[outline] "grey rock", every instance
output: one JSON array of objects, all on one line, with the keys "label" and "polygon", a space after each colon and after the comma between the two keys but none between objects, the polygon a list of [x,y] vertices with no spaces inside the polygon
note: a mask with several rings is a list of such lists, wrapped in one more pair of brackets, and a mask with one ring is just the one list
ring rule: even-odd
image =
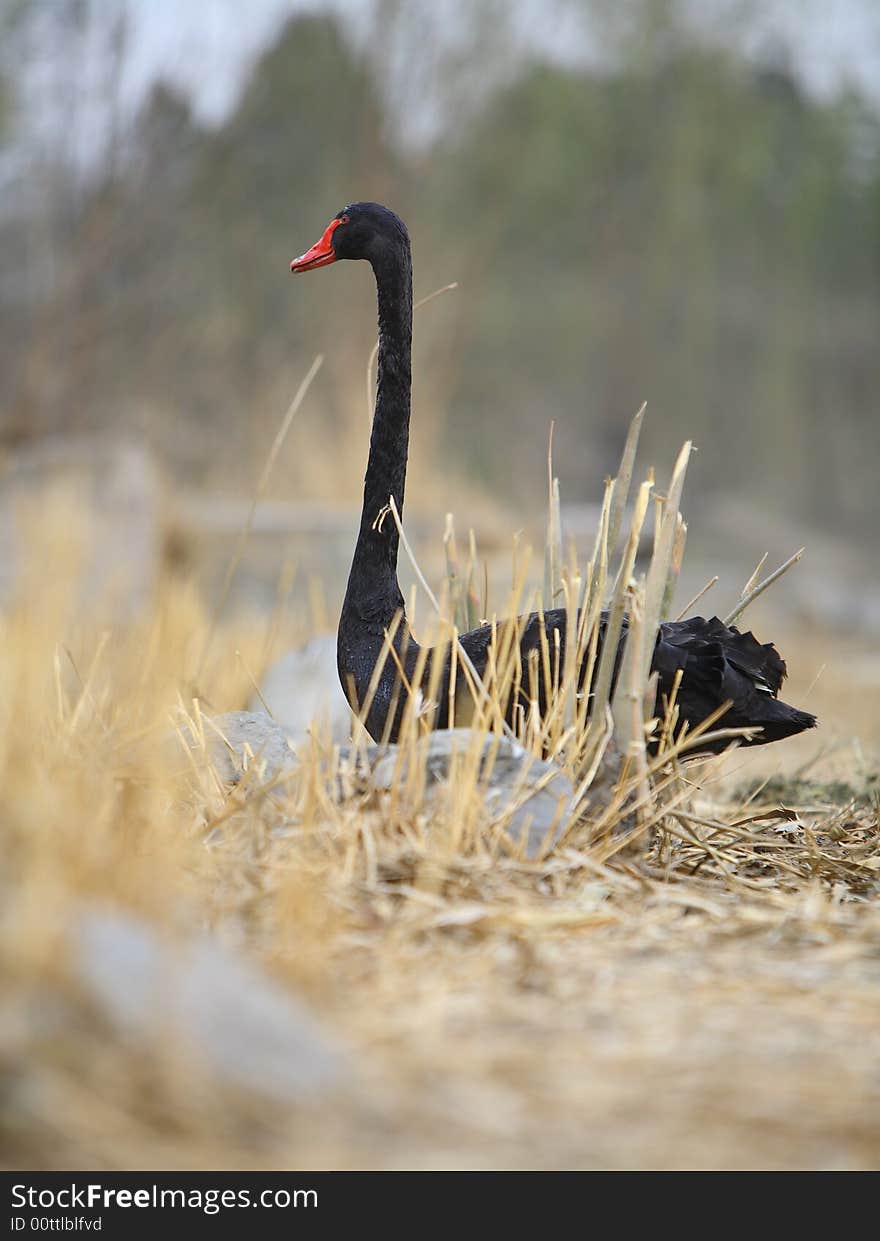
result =
[{"label": "grey rock", "polygon": [[347,1061],[326,1030],[302,1002],[245,959],[202,934],[183,941],[162,938],[149,923],[135,915],[89,908],[75,922],[70,939],[70,962],[76,978],[106,1017],[124,1036],[148,1045],[159,1045],[170,1036],[222,1084],[289,1103],[310,1100],[342,1085],[351,1076]]},{"label": "grey rock", "polygon": [[[521,746],[506,737],[486,736],[481,738],[480,783],[488,813],[495,820],[506,818],[505,831],[516,845],[524,841],[523,853],[533,859],[556,843],[565,827],[574,793],[572,782],[555,764],[537,759]],[[455,759],[472,753],[476,740],[472,729],[436,730],[418,742],[418,761],[425,763],[429,783],[428,792],[452,778]],[[406,763],[399,771],[397,746],[371,746],[359,751],[354,747],[343,755],[368,766],[373,787],[386,790],[406,780]]]},{"label": "grey rock", "polygon": [[259,695],[254,693],[247,707],[252,712],[265,711],[264,701],[275,720],[294,741],[304,740],[313,729],[321,737],[328,736],[332,742],[347,742],[351,736],[352,714],[340,684],[337,668],[335,635],[322,635],[312,639],[302,648],[287,652],[271,665],[262,678]]},{"label": "grey rock", "polygon": [[282,772],[294,770],[298,763],[294,742],[287,731],[263,712],[235,711],[208,718],[203,722],[208,755],[221,779],[228,783],[236,783],[255,761],[264,779],[268,780]]},{"label": "grey rock", "polygon": [[[538,759],[512,740],[491,735],[479,737],[470,729],[437,730],[418,741],[416,762],[426,764],[428,804],[441,786],[453,778],[455,761],[473,752],[474,744],[481,745],[479,782],[489,818],[496,821],[504,818],[506,835],[532,859],[556,843],[565,828],[574,794],[572,782],[557,765]],[[214,718],[214,729],[206,720],[205,729],[210,758],[221,778],[232,784],[255,759],[265,780],[297,767],[296,748],[285,731],[264,714],[234,711]],[[399,770],[399,746],[390,745],[340,746],[335,795],[341,801],[352,794],[352,779],[381,792],[406,782],[409,755]]]}]

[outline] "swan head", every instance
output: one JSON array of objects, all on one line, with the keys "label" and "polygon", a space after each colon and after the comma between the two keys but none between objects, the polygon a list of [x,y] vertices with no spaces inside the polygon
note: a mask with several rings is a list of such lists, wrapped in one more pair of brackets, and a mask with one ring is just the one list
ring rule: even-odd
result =
[{"label": "swan head", "polygon": [[365,259],[373,263],[390,249],[409,248],[409,238],[404,222],[392,211],[379,203],[361,202],[346,206],[332,219],[316,244],[290,263],[290,270],[294,273],[307,272],[330,264],[340,259]]}]

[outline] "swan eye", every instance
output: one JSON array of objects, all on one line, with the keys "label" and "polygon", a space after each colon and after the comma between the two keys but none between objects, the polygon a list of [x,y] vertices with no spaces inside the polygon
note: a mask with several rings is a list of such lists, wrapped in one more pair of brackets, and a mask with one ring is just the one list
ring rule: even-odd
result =
[{"label": "swan eye", "polygon": [[350,222],[350,217],[347,215],[343,215],[339,220],[339,224],[346,224]]}]

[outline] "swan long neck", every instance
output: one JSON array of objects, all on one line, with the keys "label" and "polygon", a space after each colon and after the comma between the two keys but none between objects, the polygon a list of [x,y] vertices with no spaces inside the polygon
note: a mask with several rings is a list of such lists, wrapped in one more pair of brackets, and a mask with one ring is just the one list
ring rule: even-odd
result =
[{"label": "swan long neck", "polygon": [[379,347],[377,370],[377,394],[365,480],[361,520],[345,603],[354,607],[363,618],[386,626],[404,606],[397,578],[399,533],[392,513],[382,514],[392,496],[399,513],[403,512],[411,400],[412,286],[411,254],[408,242],[403,241],[372,260],[377,287]]}]

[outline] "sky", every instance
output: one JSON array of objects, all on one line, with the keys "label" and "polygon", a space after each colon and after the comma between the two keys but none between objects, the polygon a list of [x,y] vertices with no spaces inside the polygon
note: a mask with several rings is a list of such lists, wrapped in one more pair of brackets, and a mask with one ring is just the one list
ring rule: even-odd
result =
[{"label": "sky", "polygon": [[[82,166],[87,167],[101,151],[108,124],[107,83],[115,72],[117,120],[132,116],[157,78],[162,77],[186,90],[201,121],[219,123],[234,105],[252,64],[292,13],[329,9],[339,15],[355,43],[382,38],[379,14],[388,0],[112,0],[90,0],[100,14],[103,36],[82,39],[75,66],[65,39],[59,40],[59,55],[76,81],[76,103],[53,87],[51,67],[35,55],[26,110],[32,125],[41,124],[50,142],[57,139],[60,126]],[[855,84],[880,107],[880,0],[684,0],[695,26],[711,38],[740,45],[746,53],[760,58],[788,47],[792,64],[810,90],[827,95],[847,81]],[[601,23],[591,23],[590,12],[619,12],[628,0],[493,0],[513,18],[513,55],[536,51],[567,61],[582,57],[602,63]],[[424,39],[468,56],[462,43],[462,14],[473,10],[472,0],[434,0],[423,6],[431,22]],[[435,135],[443,114],[433,102],[429,74],[416,92],[407,91],[407,109],[398,109],[403,137],[416,142]],[[118,74],[106,42],[107,16],[115,12],[127,16],[128,37]],[[416,5],[398,0],[413,27]],[[393,106],[394,81],[387,83]],[[396,64],[392,47],[389,64]]]},{"label": "sky", "polygon": [[[159,71],[168,73],[190,89],[202,118],[220,120],[233,104],[248,66],[292,12],[329,8],[339,13],[356,38],[363,36],[376,5],[372,0],[249,0],[245,7],[240,0],[103,0],[125,6],[134,22],[129,89],[141,93]],[[809,87],[821,93],[832,92],[843,80],[853,80],[880,102],[880,0],[767,0],[751,5],[735,0],[690,0],[696,22],[706,29],[735,26],[738,12],[751,11],[745,50],[759,53],[779,43],[787,44]],[[520,46],[534,45],[566,58],[582,24],[579,11],[590,6],[533,0],[517,0],[513,5]],[[432,35],[444,29],[451,38],[458,13],[469,7],[460,0],[435,0],[432,7],[444,20],[432,23]]]}]

